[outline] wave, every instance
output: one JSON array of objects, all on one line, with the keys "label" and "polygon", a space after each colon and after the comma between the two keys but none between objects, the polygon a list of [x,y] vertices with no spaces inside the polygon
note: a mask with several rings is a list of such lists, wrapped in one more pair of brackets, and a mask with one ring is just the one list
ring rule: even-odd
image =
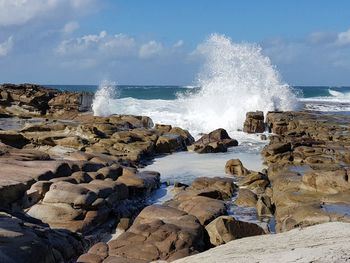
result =
[{"label": "wave", "polygon": [[189,129],[192,133],[207,132],[221,127],[231,131],[235,131],[242,128],[246,112],[250,111],[261,110],[265,112],[273,110],[295,110],[298,106],[298,100],[292,89],[286,83],[282,82],[276,69],[271,63],[268,57],[264,56],[260,47],[254,44],[241,44],[233,43],[231,39],[223,35],[213,34],[197,48],[196,53],[204,58],[204,63],[202,69],[198,75],[196,87],[200,87],[194,92],[179,93],[175,100],[148,100],[128,98],[112,99],[114,95],[109,85],[101,85],[96,94],[93,107],[94,114],[104,116],[111,113],[146,115],[151,117],[156,122],[167,123]]},{"label": "wave", "polygon": [[350,92],[342,92],[330,89],[328,91],[331,96],[340,98],[349,99],[350,99]]}]

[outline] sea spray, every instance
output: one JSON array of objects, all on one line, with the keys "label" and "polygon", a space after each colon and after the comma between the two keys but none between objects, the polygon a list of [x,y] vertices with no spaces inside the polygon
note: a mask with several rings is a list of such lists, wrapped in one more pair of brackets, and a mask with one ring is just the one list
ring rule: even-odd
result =
[{"label": "sea spray", "polygon": [[101,84],[96,94],[93,105],[93,110],[95,115],[105,116],[112,113],[123,114],[143,115],[151,117],[155,123],[163,123],[188,129],[196,138],[200,132],[208,132],[220,127],[224,128],[232,133],[242,128],[246,112],[250,111],[261,110],[265,112],[273,110],[294,110],[297,106],[297,98],[289,86],[282,82],[277,71],[272,65],[268,57],[264,56],[260,47],[254,44],[240,44],[234,43],[228,38],[222,35],[215,34],[210,37],[196,49],[196,53],[204,58],[203,68],[198,75],[198,84],[199,88],[183,95],[174,100],[125,98],[113,99],[116,90],[115,86],[108,83]]},{"label": "sea spray", "polygon": [[289,86],[282,82],[276,69],[272,65],[268,57],[264,56],[260,47],[254,44],[237,44],[232,42],[231,39],[223,35],[212,34],[206,42],[198,46],[196,52],[204,57],[205,61],[201,71],[198,76],[198,84],[201,88],[197,94],[178,98],[185,110],[184,117],[187,121],[189,129],[201,130],[206,132],[221,127],[230,130],[234,130],[242,128],[246,112],[250,111],[261,110],[265,112],[273,110],[294,110],[297,106],[297,98]]},{"label": "sea spray", "polygon": [[116,83],[108,81],[104,80],[106,81],[102,81],[97,90],[94,97],[92,105],[92,109],[95,116],[107,116],[116,112],[113,111],[113,105],[116,101],[115,100],[118,96],[118,91]]}]

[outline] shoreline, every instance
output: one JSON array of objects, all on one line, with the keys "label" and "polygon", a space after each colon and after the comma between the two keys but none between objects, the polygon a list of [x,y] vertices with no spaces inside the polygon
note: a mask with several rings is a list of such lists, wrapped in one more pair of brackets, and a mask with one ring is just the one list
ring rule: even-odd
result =
[{"label": "shoreline", "polygon": [[[83,100],[79,93],[59,92],[29,85],[23,86],[10,86],[0,87],[1,95],[0,106],[5,125],[13,116],[22,117],[21,121],[31,123],[22,127],[9,125],[16,130],[0,130],[0,162],[3,168],[0,179],[1,221],[10,229],[15,228],[20,235],[19,242],[25,246],[34,234],[39,250],[34,245],[26,255],[37,255],[42,248],[47,250],[45,256],[50,262],[69,261],[79,257],[78,262],[129,260],[144,262],[161,259],[170,261],[197,253],[237,238],[265,234],[268,230],[248,222],[226,219],[225,214],[232,214],[227,206],[234,195],[238,196],[234,201],[236,206],[255,209],[258,215],[264,217],[276,217],[276,232],[283,232],[296,228],[332,221],[350,222],[350,185],[349,181],[350,147],[350,117],[309,112],[270,112],[266,117],[266,124],[272,134],[262,152],[267,169],[255,171],[245,168],[239,160],[226,164],[226,170],[231,176],[207,178],[194,176],[190,181],[177,181],[173,196],[162,205],[147,205],[146,198],[160,186],[161,176],[158,172],[149,171],[145,161],[163,155],[189,150],[195,151],[192,156],[217,156],[231,147],[237,147],[238,142],[228,136],[226,130],[218,129],[196,141],[186,130],[168,125],[153,125],[152,120],[147,116],[113,115],[106,117],[94,117],[88,114],[88,102]],[[258,113],[247,113],[245,132],[254,134],[265,130],[265,118]],[[5,239],[4,252],[0,256],[6,259],[20,256],[14,254],[11,238]],[[75,249],[57,247],[54,242],[47,244],[37,234],[38,229],[45,232],[46,237],[66,245],[71,244]],[[105,235],[117,229],[123,233],[108,243],[98,242]],[[212,240],[223,238],[223,231],[230,232],[230,238],[216,243]],[[63,239],[59,234],[64,228],[66,235]],[[218,224],[227,220],[226,229]],[[178,161],[170,160],[168,167],[171,163],[182,162],[180,157]],[[187,236],[184,242],[181,235]],[[5,91],[10,87],[11,93]],[[10,236],[16,234],[10,231]]]}]

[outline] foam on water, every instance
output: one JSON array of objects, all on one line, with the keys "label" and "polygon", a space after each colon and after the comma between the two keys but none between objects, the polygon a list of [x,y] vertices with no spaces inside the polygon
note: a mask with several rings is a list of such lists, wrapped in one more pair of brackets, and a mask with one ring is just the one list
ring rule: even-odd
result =
[{"label": "foam on water", "polygon": [[298,104],[296,97],[289,86],[281,81],[278,73],[268,58],[263,55],[260,47],[253,44],[240,44],[234,43],[228,38],[222,35],[214,34],[205,42],[198,47],[196,53],[204,57],[204,64],[201,71],[198,75],[198,84],[201,88],[195,93],[180,96],[175,100],[137,100],[132,98],[112,99],[110,85],[101,85],[94,100],[93,109],[95,115],[107,115],[111,113],[124,114],[146,115],[151,117],[155,123],[166,123],[188,129],[194,134],[201,132],[208,132],[220,127],[232,132],[242,127],[247,111],[261,110],[265,112],[272,110],[291,110],[296,108]]}]

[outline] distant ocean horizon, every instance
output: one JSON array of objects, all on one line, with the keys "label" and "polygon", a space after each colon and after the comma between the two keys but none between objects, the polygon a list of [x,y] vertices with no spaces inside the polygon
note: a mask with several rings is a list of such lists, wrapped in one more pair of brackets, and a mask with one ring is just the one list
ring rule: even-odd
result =
[{"label": "distant ocean horizon", "polygon": [[[159,99],[172,100],[177,98],[179,94],[188,93],[186,92],[194,93],[200,90],[200,86],[184,85],[130,85],[125,84],[121,85],[116,85],[115,88],[118,92],[118,98],[126,98],[128,97],[138,99]],[[295,93],[299,98],[311,98],[328,97],[329,99],[334,98],[348,97],[350,101],[350,86],[311,86],[297,85],[291,87]],[[95,93],[98,89],[100,85],[80,85],[76,84],[72,85],[52,84],[43,84],[43,86],[57,89],[63,91],[86,92],[90,92]]]}]

